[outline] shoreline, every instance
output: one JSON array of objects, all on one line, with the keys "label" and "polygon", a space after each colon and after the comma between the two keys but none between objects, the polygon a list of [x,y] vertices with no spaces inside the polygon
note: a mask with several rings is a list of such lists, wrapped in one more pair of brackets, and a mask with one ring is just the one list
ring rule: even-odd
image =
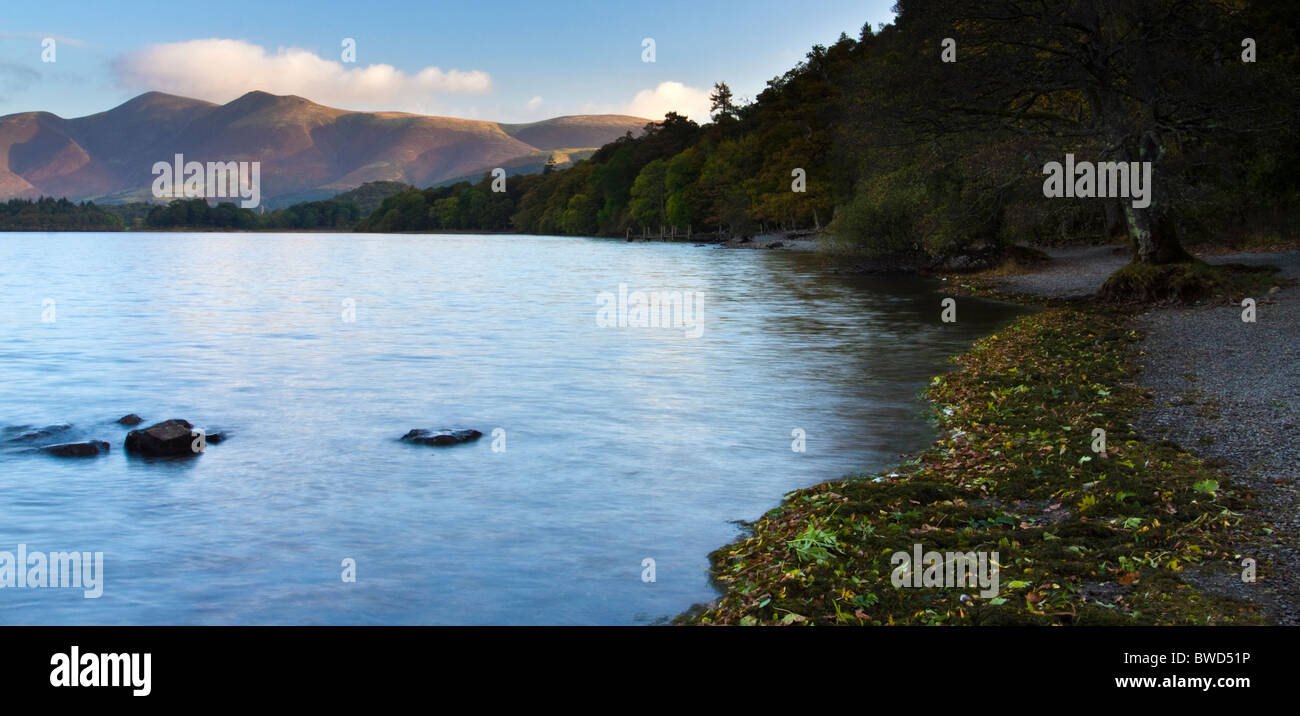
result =
[{"label": "shoreline", "polygon": [[[1175,310],[1236,317],[1241,309],[1218,307],[1148,309],[1142,317],[1112,307],[1079,304],[1077,290],[1059,290],[1062,277],[1077,287],[1083,268],[1115,247],[1079,248],[1083,263],[1057,260],[1011,276],[949,276],[947,289],[955,295],[980,295],[1044,308],[977,342],[954,360],[958,368],[933,380],[925,396],[942,429],[937,442],[888,471],[827,481],[787,494],[781,503],[747,526],[746,533],[709,555],[711,581],[722,594],[708,605],[696,604],[673,621],[688,624],[1240,624],[1295,623],[1296,587],[1285,575],[1299,561],[1297,544],[1272,537],[1271,524],[1296,517],[1281,510],[1300,503],[1261,493],[1264,481],[1241,465],[1202,455],[1202,450],[1148,434],[1152,417],[1161,415],[1163,392],[1151,389],[1143,360],[1152,318]],[[890,554],[922,545],[964,552],[1001,551],[1001,593],[982,599],[978,587],[906,589],[891,584]],[[1300,254],[1263,255],[1291,257],[1280,284],[1300,273]],[[1107,432],[1107,452],[1098,455],[1092,430],[1101,423]],[[1257,580],[1245,584],[1242,558],[1257,558]],[[1109,274],[1093,264],[1091,276]],[[1212,258],[1216,264],[1241,256]]]}]

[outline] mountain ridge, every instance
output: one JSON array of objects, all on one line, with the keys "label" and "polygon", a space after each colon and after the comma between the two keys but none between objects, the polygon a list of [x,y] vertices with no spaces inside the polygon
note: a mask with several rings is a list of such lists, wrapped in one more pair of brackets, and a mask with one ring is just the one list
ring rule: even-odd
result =
[{"label": "mountain ridge", "polygon": [[428,186],[560,150],[595,149],[628,133],[639,134],[651,120],[623,115],[568,115],[527,123],[503,123],[389,111],[366,112],[328,107],[296,95],[276,95],[255,89],[224,105],[156,91],[140,94],[111,109],[77,118],[64,118],[42,110],[0,116],[0,200],[51,196],[111,203],[152,199],[153,164],[183,154],[187,161],[260,161],[262,199],[274,205],[276,197],[343,192],[373,181],[396,181],[418,186]]}]

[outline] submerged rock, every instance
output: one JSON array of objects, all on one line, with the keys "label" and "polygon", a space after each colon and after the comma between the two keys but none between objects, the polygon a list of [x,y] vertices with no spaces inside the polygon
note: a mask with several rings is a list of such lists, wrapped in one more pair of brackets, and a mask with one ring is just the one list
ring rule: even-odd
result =
[{"label": "submerged rock", "polygon": [[[127,434],[124,447],[129,452],[150,456],[183,456],[197,454],[193,447],[193,443],[198,437],[190,434],[194,426],[184,419],[171,419],[143,429],[133,430]],[[206,442],[212,442],[211,436],[206,436]]]},{"label": "submerged rock", "polygon": [[72,426],[69,424],[59,424],[36,428],[32,428],[29,426],[22,426],[9,429],[7,432],[20,432],[17,436],[7,438],[7,442],[18,443],[26,443],[35,442],[71,430]]},{"label": "submerged rock", "polygon": [[110,449],[110,443],[103,441],[88,441],[84,442],[69,443],[47,446],[40,448],[42,452],[59,457],[70,457],[74,458],[87,457],[92,457],[108,453]]},{"label": "submerged rock", "polygon": [[448,446],[475,441],[482,436],[482,432],[472,429],[461,429],[451,430],[445,429],[434,431],[423,429],[412,429],[400,438],[401,441],[433,446]]},{"label": "submerged rock", "polygon": [[129,426],[135,426],[140,424],[143,422],[143,418],[133,413],[120,417],[116,422],[119,424]]}]

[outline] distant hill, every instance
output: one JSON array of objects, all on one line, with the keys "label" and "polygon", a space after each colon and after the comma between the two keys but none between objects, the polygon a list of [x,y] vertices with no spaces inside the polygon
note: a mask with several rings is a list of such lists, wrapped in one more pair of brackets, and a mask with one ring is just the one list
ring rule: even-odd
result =
[{"label": "distant hill", "polygon": [[382,181],[366,183],[356,188],[332,197],[334,201],[355,203],[361,211],[362,216],[368,215],[382,203],[384,199],[412,187],[402,182]]},{"label": "distant hill", "polygon": [[521,125],[393,112],[356,112],[326,107],[297,96],[279,96],[256,90],[224,105],[155,92],[146,93],[108,111],[70,120],[45,112],[27,112],[0,117],[0,199],[48,196],[113,203],[152,200],[153,164],[183,153],[187,161],[261,161],[261,197],[269,207],[302,200],[323,199],[370,182],[395,182],[417,186],[429,186],[460,177],[473,176],[496,166],[543,165],[552,150],[595,149],[630,132],[638,135],[649,120],[619,114],[561,117]]},{"label": "distant hill", "polygon": [[[640,134],[647,120],[640,120],[622,115],[577,115],[559,117],[527,124],[499,124],[503,131],[509,135],[542,150],[570,148],[597,148],[624,135],[629,130],[634,136]],[[608,137],[602,142],[592,145],[589,139],[594,136]],[[612,135],[607,134],[611,129],[624,126],[625,130]],[[641,123],[636,126],[628,126],[629,121]]]},{"label": "distant hill", "polygon": [[494,168],[499,167],[505,170],[507,176],[541,173],[549,162],[554,158],[554,169],[562,169],[572,166],[575,162],[591,157],[599,148],[564,148],[539,152],[498,163],[490,167],[485,166],[462,176],[452,177],[438,182],[434,186],[446,186],[462,181],[477,182]]}]

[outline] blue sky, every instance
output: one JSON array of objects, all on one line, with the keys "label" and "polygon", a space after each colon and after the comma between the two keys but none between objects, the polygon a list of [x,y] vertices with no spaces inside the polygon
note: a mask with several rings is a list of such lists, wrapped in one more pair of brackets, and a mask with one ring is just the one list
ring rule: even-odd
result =
[{"label": "blue sky", "polygon": [[[814,43],[831,44],[842,31],[856,37],[862,25],[892,22],[892,0],[792,0],[610,2],[545,1],[327,0],[292,2],[230,0],[206,3],[165,3],[123,0],[21,2],[10,0],[0,21],[0,115],[39,109],[70,117],[100,112],[152,88],[223,103],[251,89],[298,94],[328,105],[361,110],[397,110],[501,121],[526,121],[565,114],[604,112],[649,115],[673,106],[700,119],[702,98],[716,80],[728,81],[737,97],[753,97],[769,79],[794,66]],[[356,40],[356,62],[343,63],[343,38]],[[42,62],[42,39],[54,37],[54,62]],[[655,39],[655,62],[642,62],[644,38]]]}]

